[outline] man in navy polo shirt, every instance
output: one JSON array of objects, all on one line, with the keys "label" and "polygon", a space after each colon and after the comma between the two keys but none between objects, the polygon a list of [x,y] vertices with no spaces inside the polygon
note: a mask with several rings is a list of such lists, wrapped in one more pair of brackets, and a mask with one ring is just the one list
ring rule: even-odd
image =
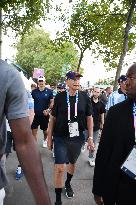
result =
[{"label": "man in navy polo shirt", "polygon": [[49,114],[51,107],[52,109],[53,101],[53,93],[51,89],[46,88],[45,83],[45,78],[44,76],[40,76],[38,79],[38,88],[32,91],[32,96],[34,100],[34,110],[35,114],[34,119],[31,126],[32,130],[32,132],[36,140],[37,140],[37,135],[38,127],[40,124],[40,129],[43,130],[44,135],[43,146],[43,147],[47,147],[47,140],[46,142],[47,135],[47,131],[49,119]]}]

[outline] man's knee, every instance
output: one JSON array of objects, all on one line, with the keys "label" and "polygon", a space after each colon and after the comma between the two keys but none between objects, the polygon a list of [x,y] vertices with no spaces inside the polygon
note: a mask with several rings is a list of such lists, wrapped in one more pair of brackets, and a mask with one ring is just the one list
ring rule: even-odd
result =
[{"label": "man's knee", "polygon": [[64,164],[55,164],[55,173],[58,175],[60,175],[64,173]]}]

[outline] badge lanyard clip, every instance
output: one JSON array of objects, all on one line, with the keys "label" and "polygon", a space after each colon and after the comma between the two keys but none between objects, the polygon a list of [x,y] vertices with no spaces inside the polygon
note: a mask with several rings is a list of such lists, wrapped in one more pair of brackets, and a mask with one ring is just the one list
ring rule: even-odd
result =
[{"label": "badge lanyard clip", "polygon": [[136,142],[136,103],[134,101],[133,110],[134,122],[135,134],[135,144]]},{"label": "badge lanyard clip", "polygon": [[[67,98],[68,112],[68,120],[70,123],[70,106],[69,93],[67,89]],[[78,91],[76,92],[76,96],[75,109],[75,117],[77,117],[77,111],[78,97]]]}]

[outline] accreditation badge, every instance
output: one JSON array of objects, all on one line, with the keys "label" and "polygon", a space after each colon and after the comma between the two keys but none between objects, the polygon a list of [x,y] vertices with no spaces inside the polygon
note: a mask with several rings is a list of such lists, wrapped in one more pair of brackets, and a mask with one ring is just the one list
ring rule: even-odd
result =
[{"label": "accreditation badge", "polygon": [[121,170],[125,172],[128,176],[136,180],[136,146],[135,144],[132,150],[125,161],[121,167]]},{"label": "accreditation badge", "polygon": [[70,122],[69,124],[68,122],[70,136],[71,138],[74,137],[78,137],[79,135],[78,122]]}]

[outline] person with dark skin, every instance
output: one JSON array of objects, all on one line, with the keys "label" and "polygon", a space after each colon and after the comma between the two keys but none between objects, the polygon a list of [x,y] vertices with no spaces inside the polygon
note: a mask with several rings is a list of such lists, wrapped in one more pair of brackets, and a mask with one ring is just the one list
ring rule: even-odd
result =
[{"label": "person with dark skin", "polygon": [[[130,167],[135,167],[134,161],[131,161],[131,165],[123,165],[128,163],[128,156],[132,156],[131,153],[135,151],[136,139],[136,78],[136,62],[128,70],[126,76],[126,90],[127,98],[126,100],[111,107],[108,112],[102,133],[101,138],[96,157],[92,193],[93,191],[95,201],[97,205],[121,205],[136,204],[136,181],[135,170]],[[124,167],[127,166],[127,168]]]},{"label": "person with dark skin", "polygon": [[[7,118],[12,132],[18,158],[27,180],[35,199],[36,205],[51,205],[47,187],[46,182],[44,176],[41,158],[37,146],[37,144],[32,134],[28,116],[27,111],[27,107],[26,92],[19,72],[14,68],[12,66],[1,60],[0,61],[0,86],[2,91],[0,94],[0,134],[0,159],[4,152],[5,147],[6,143],[6,129],[1,126],[5,124],[5,117]],[[0,164],[0,193],[6,185],[6,177]],[[4,199],[0,199],[0,201]]]}]

